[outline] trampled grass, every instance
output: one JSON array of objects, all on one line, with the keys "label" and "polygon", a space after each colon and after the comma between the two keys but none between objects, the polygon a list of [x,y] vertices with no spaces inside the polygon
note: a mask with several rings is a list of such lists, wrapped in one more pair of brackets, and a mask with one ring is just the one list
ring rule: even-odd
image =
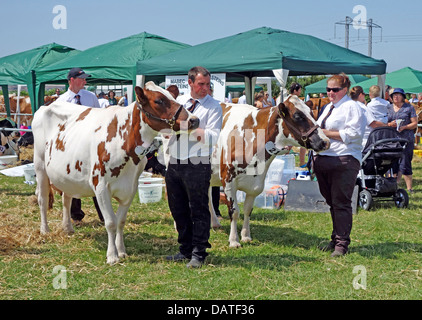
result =
[{"label": "trampled grass", "polygon": [[125,243],[129,257],[115,266],[106,265],[107,234],[104,227],[99,221],[91,199],[83,199],[82,206],[87,215],[81,225],[76,227],[73,236],[61,233],[61,201],[57,195],[54,208],[49,214],[51,234],[44,236],[39,233],[39,210],[32,198],[36,187],[22,183],[25,178],[12,178],[0,175],[0,300],[31,299],[84,299],[223,300],[301,300],[344,299],[348,300],[401,299],[422,299],[422,199],[422,158],[414,157],[414,188],[416,193],[411,196],[409,209],[398,209],[391,203],[376,206],[375,210],[358,212],[354,217],[350,253],[344,257],[334,258],[316,247],[328,241],[331,230],[331,219],[327,213],[290,212],[254,208],[251,224],[252,242],[243,244],[241,249],[228,248],[229,221],[225,205],[220,208],[224,217],[222,230],[211,230],[211,250],[205,266],[197,270],[188,270],[183,263],[168,263],[163,257],[178,251],[177,237],[166,201],[148,205],[140,204],[137,195],[130,209],[125,229]]}]

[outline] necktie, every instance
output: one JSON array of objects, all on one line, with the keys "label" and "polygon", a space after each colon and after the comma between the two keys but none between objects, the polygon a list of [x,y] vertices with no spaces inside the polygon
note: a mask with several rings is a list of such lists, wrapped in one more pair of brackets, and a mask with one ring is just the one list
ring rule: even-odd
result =
[{"label": "necktie", "polygon": [[332,104],[328,113],[323,120],[322,119],[321,126],[319,126],[323,129],[325,129],[325,126],[327,118],[330,116],[334,108],[334,104]]},{"label": "necktie", "polygon": [[188,111],[192,113],[193,113],[194,110],[196,106],[199,102],[198,100],[195,100],[191,98],[191,99],[188,100],[193,104],[191,106],[187,108]]},{"label": "necktie", "polygon": [[80,96],[81,95],[75,95],[76,103],[76,104],[81,105]]}]

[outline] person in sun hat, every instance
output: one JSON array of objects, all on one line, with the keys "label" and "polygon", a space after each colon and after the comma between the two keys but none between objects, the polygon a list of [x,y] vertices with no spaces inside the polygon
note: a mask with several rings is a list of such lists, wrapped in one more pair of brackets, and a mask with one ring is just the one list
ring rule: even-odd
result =
[{"label": "person in sun hat", "polygon": [[408,141],[401,160],[398,165],[393,168],[393,173],[397,175],[397,181],[399,182],[402,175],[409,193],[413,193],[412,185],[413,181],[412,175],[413,175],[412,167],[411,163],[413,158],[414,142],[414,131],[417,127],[417,117],[415,108],[410,104],[405,102],[406,96],[404,90],[396,87],[390,95],[392,98],[393,104],[388,110],[388,126],[397,128],[402,138],[407,139]]},{"label": "person in sun hat", "polygon": [[[56,101],[58,102],[62,101],[94,108],[100,108],[99,102],[95,94],[87,90],[83,89],[86,84],[86,79],[92,75],[87,74],[80,68],[73,68],[68,72],[67,79],[69,84],[69,88],[64,94],[60,95]],[[81,200],[79,199],[73,198],[71,208],[71,218],[76,222],[80,222],[85,215],[81,208]],[[97,202],[96,198],[94,196],[93,200],[99,217],[101,221],[104,221],[103,217]]]}]

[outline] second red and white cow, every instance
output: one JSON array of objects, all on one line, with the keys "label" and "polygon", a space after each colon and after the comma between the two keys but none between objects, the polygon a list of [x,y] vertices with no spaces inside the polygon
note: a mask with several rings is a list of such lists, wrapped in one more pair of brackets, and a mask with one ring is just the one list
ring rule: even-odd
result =
[{"label": "second red and white cow", "polygon": [[[37,183],[37,192],[41,215],[41,233],[48,233],[47,212],[49,199],[50,185],[63,192],[63,229],[68,232],[73,232],[70,216],[71,199],[96,196],[100,208],[103,214],[108,235],[107,263],[113,264],[126,256],[126,252],[123,239],[123,230],[128,209],[137,191],[138,179],[146,164],[145,155],[159,131],[172,129],[177,132],[181,128],[196,129],[200,121],[177,103],[169,92],[149,82],[144,89],[135,87],[137,101],[127,107],[114,106],[104,109],[91,108],[63,102],[55,102],[48,106],[42,106],[35,114],[32,125],[34,137],[34,161]],[[119,205],[115,215],[111,201],[114,197]]]},{"label": "second red and white cow", "polygon": [[[318,152],[328,149],[330,144],[328,139],[310,115],[309,108],[297,96],[292,96],[283,103],[276,107],[260,109],[248,105],[222,104],[223,112],[223,126],[215,149],[212,156],[212,169],[211,186],[222,186],[227,199],[228,212],[231,219],[231,229],[229,239],[230,247],[239,247],[240,243],[237,231],[237,223],[240,213],[236,197],[237,190],[245,191],[246,195],[244,206],[244,221],[241,233],[242,241],[251,241],[249,222],[255,198],[263,191],[266,174],[271,163],[277,154],[284,154],[289,151],[288,146],[301,146]],[[210,203],[212,226],[217,228],[220,224]]]}]

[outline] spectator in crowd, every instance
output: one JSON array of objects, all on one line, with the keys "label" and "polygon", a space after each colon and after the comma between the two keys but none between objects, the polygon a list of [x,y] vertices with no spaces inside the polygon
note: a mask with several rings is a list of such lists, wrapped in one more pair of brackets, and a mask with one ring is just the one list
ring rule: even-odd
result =
[{"label": "spectator in crowd", "polygon": [[264,107],[263,101],[264,97],[263,93],[259,92],[261,93],[256,93],[255,96],[254,106],[258,108],[259,109],[265,108]]},{"label": "spectator in crowd", "polygon": [[418,104],[419,101],[417,97],[416,93],[412,93],[411,96],[410,100],[409,98],[409,103],[414,104]]},{"label": "spectator in crowd", "polygon": [[350,91],[350,95],[351,99],[357,102],[361,107],[365,117],[366,117],[366,125],[364,134],[362,142],[362,150],[365,146],[369,135],[372,130],[377,127],[387,126],[387,117],[385,117],[385,122],[377,121],[372,112],[365,104],[366,103],[365,94],[361,86],[354,86]]},{"label": "spectator in crowd", "polygon": [[128,105],[127,90],[125,87],[124,92],[124,96],[119,100],[118,105],[123,107],[127,107]]},{"label": "spectator in crowd", "polygon": [[401,137],[408,140],[403,156],[397,167],[393,168],[394,174],[397,174],[397,181],[399,182],[402,176],[406,184],[407,189],[410,194],[414,192],[412,187],[413,181],[412,161],[413,157],[414,143],[414,131],[417,127],[417,117],[415,108],[412,105],[405,102],[406,97],[403,89],[399,88],[395,88],[391,94],[393,105],[388,111],[388,126],[396,128],[400,132]]},{"label": "spectator in crowd", "polygon": [[367,105],[368,109],[372,114],[374,116],[375,120],[380,121],[384,123],[387,123],[388,118],[387,114],[388,110],[388,106],[391,104],[386,100],[382,99],[380,96],[381,91],[379,86],[378,85],[374,85],[370,87],[369,92],[369,96],[371,100]]},{"label": "spectator in crowd", "polygon": [[104,92],[100,92],[99,97],[98,95],[98,99],[100,106],[100,108],[107,108],[110,104],[109,105],[109,100],[105,98],[105,94]]},{"label": "spectator in crowd", "polygon": [[115,92],[112,90],[110,90],[108,94],[108,97],[109,105],[117,105],[117,99],[115,97]]},{"label": "spectator in crowd", "polygon": [[265,91],[264,94],[264,99],[263,101],[264,107],[270,107],[274,106],[275,103],[274,102],[267,91]]},{"label": "spectator in crowd", "polygon": [[238,104],[247,104],[246,99],[245,91],[243,91],[243,93],[241,97],[239,97],[238,102]]}]

